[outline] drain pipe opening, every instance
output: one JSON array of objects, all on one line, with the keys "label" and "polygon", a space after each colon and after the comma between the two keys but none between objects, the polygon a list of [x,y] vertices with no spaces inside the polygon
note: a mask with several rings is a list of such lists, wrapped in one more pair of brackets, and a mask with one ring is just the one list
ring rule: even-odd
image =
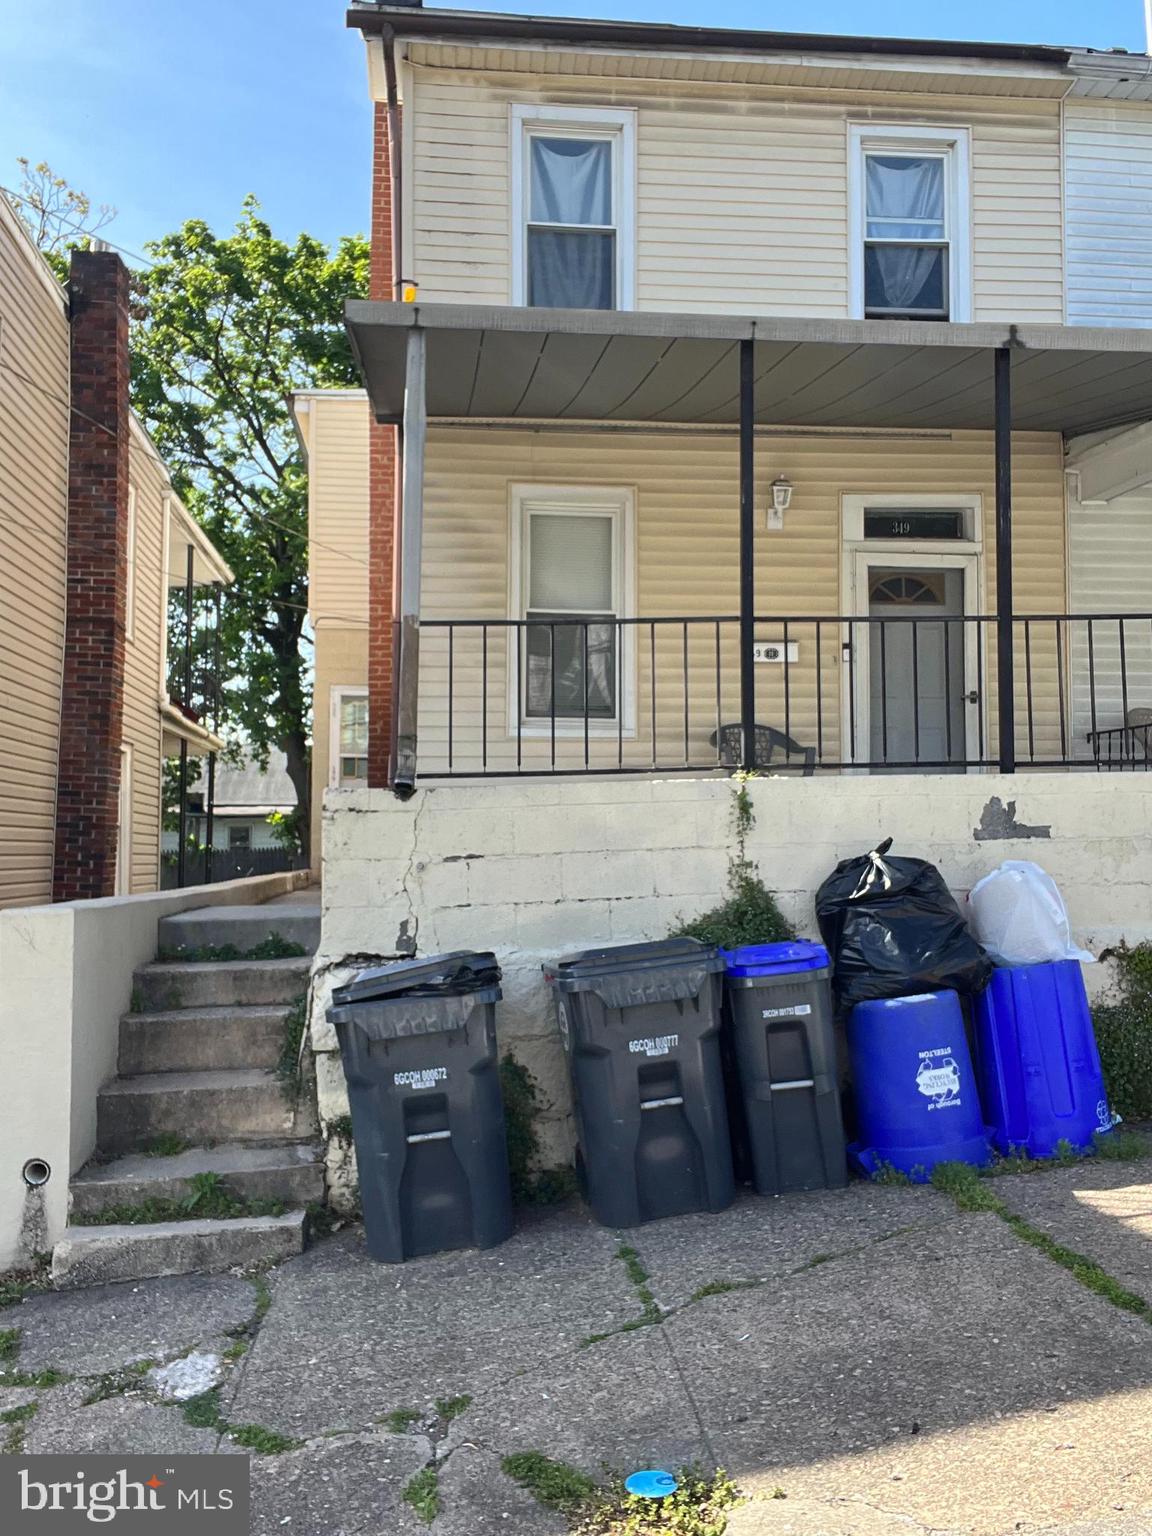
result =
[{"label": "drain pipe opening", "polygon": [[31,1188],[38,1188],[47,1183],[51,1175],[50,1165],[44,1160],[39,1158],[31,1158],[25,1162],[22,1172],[22,1176],[26,1185]]}]

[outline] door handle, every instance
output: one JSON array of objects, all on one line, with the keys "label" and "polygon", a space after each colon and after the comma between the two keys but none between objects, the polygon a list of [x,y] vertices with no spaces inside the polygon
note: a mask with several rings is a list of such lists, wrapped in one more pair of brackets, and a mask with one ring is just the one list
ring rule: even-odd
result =
[{"label": "door handle", "polygon": [[975,704],[979,702],[980,696],[978,690],[972,688],[965,696],[966,703]]}]

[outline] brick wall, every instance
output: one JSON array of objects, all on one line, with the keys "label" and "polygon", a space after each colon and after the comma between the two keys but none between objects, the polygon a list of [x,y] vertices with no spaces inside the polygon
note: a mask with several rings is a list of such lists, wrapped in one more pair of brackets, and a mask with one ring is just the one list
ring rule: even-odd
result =
[{"label": "brick wall", "polygon": [[[394,703],[394,670],[396,595],[395,537],[397,524],[398,438],[397,428],[375,424],[371,427],[369,476],[370,514],[369,553],[369,729],[368,782],[371,787],[384,787],[388,783]],[[395,268],[392,241],[392,181],[389,160],[388,118],[384,103],[375,103],[373,155],[370,298],[390,301],[394,296]]]},{"label": "brick wall", "polygon": [[57,901],[102,897],[115,893],[124,668],[129,447],[128,271],[118,256],[108,252],[73,252],[71,264],[71,397],[68,535],[67,618],[61,715],[53,897]]}]

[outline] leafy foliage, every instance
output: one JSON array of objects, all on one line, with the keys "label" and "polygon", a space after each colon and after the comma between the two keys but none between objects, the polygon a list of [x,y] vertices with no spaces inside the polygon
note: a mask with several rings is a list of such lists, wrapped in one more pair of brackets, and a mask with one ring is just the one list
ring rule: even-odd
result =
[{"label": "leafy foliage", "polygon": [[1115,1000],[1093,1008],[1093,1022],[1111,1106],[1124,1117],[1143,1119],[1152,1118],[1152,943],[1133,947],[1121,946],[1107,957],[1115,960],[1118,972],[1118,994]]},{"label": "leafy foliage", "polygon": [[15,202],[17,211],[59,279],[64,282],[68,273],[68,252],[73,249],[88,249],[93,236],[116,217],[117,210],[109,205],[100,205],[95,211],[87,194],[73,187],[44,160],[33,165],[28,157],[17,157],[20,175]]},{"label": "leafy foliage", "polygon": [[728,1524],[728,1512],[741,1498],[737,1489],[722,1470],[710,1477],[690,1467],[677,1473],[677,1491],[660,1500],[629,1495],[621,1482],[616,1481],[598,1498],[585,1518],[576,1526],[576,1536],[723,1536]]},{"label": "leafy foliage", "polygon": [[415,1474],[405,1487],[402,1494],[404,1501],[409,1504],[424,1523],[431,1525],[440,1511],[441,1503],[438,1482],[438,1473],[435,1466],[431,1465],[423,1468]]},{"label": "leafy foliage", "polygon": [[513,1201],[519,1205],[546,1205],[562,1203],[577,1191],[574,1169],[567,1167],[538,1170],[540,1146],[536,1125],[541,1109],[538,1085],[529,1070],[508,1053],[500,1062],[501,1089],[504,1109],[505,1129]]},{"label": "leafy foliage", "polygon": [[754,822],[754,815],[745,777],[740,775],[733,795],[732,830],[735,849],[729,861],[727,898],[717,906],[698,917],[673,929],[670,936],[693,938],[702,943],[732,949],[745,945],[788,941],[796,938],[795,930],[781,912],[773,894],[763,883],[756,864],[747,857],[746,840]]},{"label": "leafy foliage", "polygon": [[343,301],[367,290],[368,242],[360,236],[343,238],[334,252],[304,233],[292,245],[273,236],[254,197],[247,197],[233,234],[218,237],[203,220],[192,220],[148,248],[154,267],[139,276],[145,321],[134,330],[132,399],[173,473],[180,494],[223,554],[236,578],[224,602],[221,633],[225,718],[230,732],[242,735],[256,759],[265,764],[271,747],[285,751],[306,841],[309,804],[308,744],[310,723],[309,668],[302,646],[307,605],[307,525],[305,469],[290,417],[289,396],[299,388],[355,385],[357,377],[342,323]]}]

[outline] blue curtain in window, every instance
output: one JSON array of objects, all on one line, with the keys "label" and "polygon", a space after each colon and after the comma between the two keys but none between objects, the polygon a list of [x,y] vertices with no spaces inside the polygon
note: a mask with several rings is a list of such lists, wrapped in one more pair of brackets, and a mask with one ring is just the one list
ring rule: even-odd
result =
[{"label": "blue curtain in window", "polygon": [[[579,226],[606,226],[612,224],[612,144],[605,140],[531,137],[531,169],[528,244],[528,303],[535,306],[612,309],[615,299],[615,235],[612,231]],[[561,225],[567,228],[547,228],[540,225]]]}]

